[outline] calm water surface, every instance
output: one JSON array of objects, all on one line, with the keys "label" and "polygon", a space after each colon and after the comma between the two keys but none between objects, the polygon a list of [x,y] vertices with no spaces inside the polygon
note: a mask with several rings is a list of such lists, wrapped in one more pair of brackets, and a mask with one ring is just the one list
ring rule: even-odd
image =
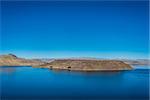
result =
[{"label": "calm water surface", "polygon": [[64,100],[117,100],[148,100],[149,92],[149,71],[150,69],[145,68],[143,69],[141,68],[130,71],[112,72],[78,72],[64,71],[60,71],[45,69],[28,67],[24,67],[20,66],[21,67],[17,67],[13,66],[15,67],[0,67],[1,87],[1,99],[4,100],[57,100],[55,99]]}]

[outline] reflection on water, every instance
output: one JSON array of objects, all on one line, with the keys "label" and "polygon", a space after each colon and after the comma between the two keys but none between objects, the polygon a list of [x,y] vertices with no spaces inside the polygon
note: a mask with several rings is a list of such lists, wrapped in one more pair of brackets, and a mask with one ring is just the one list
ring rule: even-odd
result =
[{"label": "reflection on water", "polygon": [[15,72],[16,70],[16,68],[14,67],[2,67],[4,68],[0,68],[0,73],[6,73],[11,74]]},{"label": "reflection on water", "polygon": [[109,72],[81,72],[69,71],[61,70],[63,71],[44,69],[28,67],[0,67],[0,73],[2,86],[1,89],[2,99],[6,99],[10,100],[15,99],[21,100],[20,99],[30,100],[37,99],[41,100],[48,99],[48,100],[55,99],[68,99],[70,100],[75,99],[77,100],[82,99],[88,100],[86,99],[94,100],[92,99],[104,100],[108,99],[113,100],[144,100],[148,100],[149,80],[149,69],[138,69],[129,71]]},{"label": "reflection on water", "polygon": [[83,71],[85,72],[81,71],[75,71],[61,70],[50,70],[50,72],[53,71],[55,73],[59,73],[57,74],[62,73],[66,73],[70,74],[68,73],[73,74],[79,75],[77,74],[81,75],[79,74],[86,75],[99,75],[97,74],[101,75],[99,74],[104,75],[109,75],[107,76],[111,75],[109,76],[114,75],[121,73],[123,71]]}]

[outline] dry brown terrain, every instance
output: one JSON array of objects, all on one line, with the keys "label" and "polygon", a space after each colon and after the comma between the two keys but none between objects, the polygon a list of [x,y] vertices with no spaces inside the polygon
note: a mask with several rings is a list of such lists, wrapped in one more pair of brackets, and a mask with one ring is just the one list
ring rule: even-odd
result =
[{"label": "dry brown terrain", "polygon": [[55,69],[61,69],[68,70],[83,71],[109,71],[113,70],[111,71],[120,70],[131,70],[132,68],[131,66],[127,64],[122,61],[112,60],[72,60],[66,59],[64,60],[56,60],[50,63],[48,63],[38,66],[33,66],[36,67],[46,68]]},{"label": "dry brown terrain", "polygon": [[44,64],[42,61],[34,60],[26,59],[22,58],[18,58],[18,57],[12,54],[7,54],[9,55],[0,55],[0,66],[30,66]]},{"label": "dry brown terrain", "polygon": [[40,60],[35,60],[20,58],[12,54],[8,54],[10,55],[1,55],[0,58],[0,66],[30,66],[40,68],[46,68],[62,70],[67,70],[71,71],[69,70],[80,71],[109,71],[126,70],[130,70],[133,68],[128,64],[124,63],[123,61],[115,60],[93,60],[77,59],[57,59],[56,61],[56,59],[50,62],[44,62]]}]

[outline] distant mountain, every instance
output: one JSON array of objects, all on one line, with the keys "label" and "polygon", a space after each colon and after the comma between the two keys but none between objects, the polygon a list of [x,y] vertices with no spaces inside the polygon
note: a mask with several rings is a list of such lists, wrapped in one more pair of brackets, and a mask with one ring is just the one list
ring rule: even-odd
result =
[{"label": "distant mountain", "polygon": [[123,59],[121,60],[128,64],[133,65],[143,65],[150,66],[150,60],[148,59],[137,59],[133,60]]},{"label": "distant mountain", "polygon": [[55,60],[54,58],[42,58],[38,59],[33,59],[31,60],[43,61],[41,62],[49,63]]}]

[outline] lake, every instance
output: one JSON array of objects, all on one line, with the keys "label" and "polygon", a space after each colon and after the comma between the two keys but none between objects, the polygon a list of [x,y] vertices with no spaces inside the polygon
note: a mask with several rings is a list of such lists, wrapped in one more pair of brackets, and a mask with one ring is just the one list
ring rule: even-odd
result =
[{"label": "lake", "polygon": [[136,69],[134,70],[129,71],[111,72],[83,72],[61,71],[53,70],[38,68],[34,68],[27,66],[18,66],[10,67],[2,66],[4,67],[0,67],[1,87],[1,99],[4,100],[57,100],[110,100],[148,100],[149,94],[149,73],[150,69],[140,67],[136,67]]}]

